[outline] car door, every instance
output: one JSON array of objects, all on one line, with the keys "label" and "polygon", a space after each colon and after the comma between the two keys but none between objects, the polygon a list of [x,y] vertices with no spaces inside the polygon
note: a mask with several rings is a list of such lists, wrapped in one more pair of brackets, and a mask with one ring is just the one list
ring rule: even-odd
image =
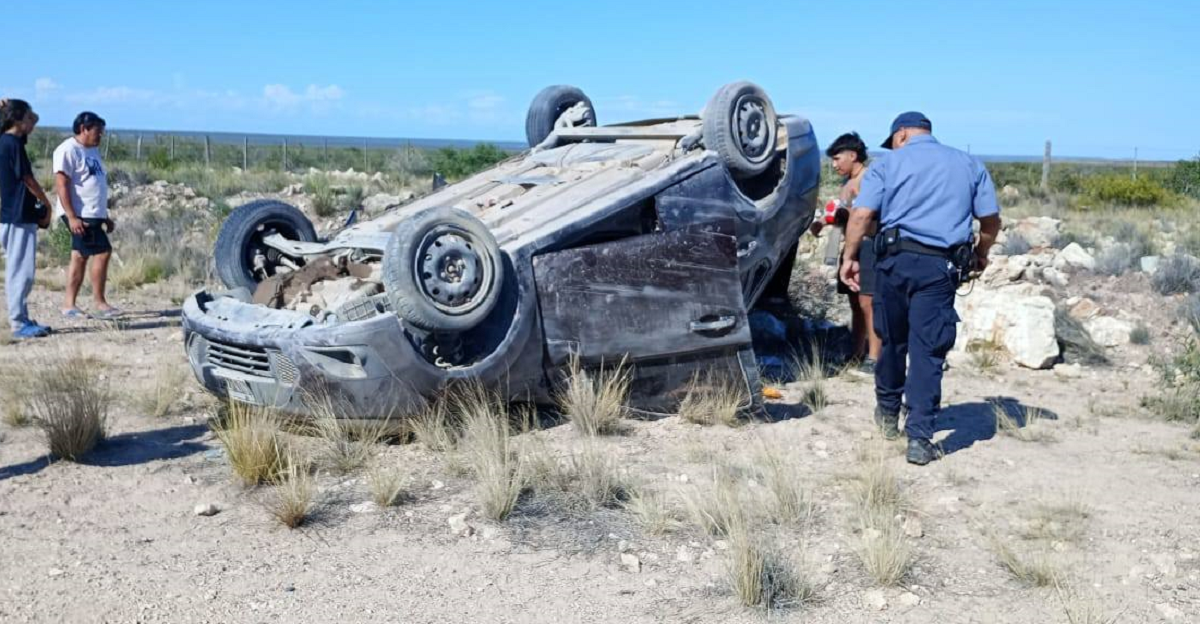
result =
[{"label": "car door", "polygon": [[722,227],[692,227],[544,254],[534,258],[534,270],[546,347],[546,365],[554,380],[576,353],[585,367],[612,366],[625,359],[634,366],[634,386],[631,398],[634,407],[654,411],[673,411],[693,377],[712,379],[726,376],[746,386],[748,402],[756,401],[759,389],[738,265],[737,240]]}]

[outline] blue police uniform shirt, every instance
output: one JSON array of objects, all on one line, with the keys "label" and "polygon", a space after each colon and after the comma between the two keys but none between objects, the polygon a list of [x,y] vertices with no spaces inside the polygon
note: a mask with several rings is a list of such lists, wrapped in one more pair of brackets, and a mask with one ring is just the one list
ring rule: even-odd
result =
[{"label": "blue police uniform shirt", "polygon": [[910,138],[905,146],[876,158],[864,176],[853,207],[871,210],[879,214],[881,230],[899,227],[902,236],[930,246],[947,248],[970,241],[972,233],[972,217],[980,218],[998,214],[999,208],[992,179],[982,162],[967,153],[941,144],[931,135],[917,135]]}]

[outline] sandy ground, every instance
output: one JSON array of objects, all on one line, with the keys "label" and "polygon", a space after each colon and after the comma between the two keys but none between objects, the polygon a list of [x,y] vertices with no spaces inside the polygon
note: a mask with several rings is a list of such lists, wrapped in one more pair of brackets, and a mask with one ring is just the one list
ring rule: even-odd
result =
[{"label": "sandy ground", "polygon": [[[898,588],[876,588],[856,557],[848,481],[865,446],[879,443],[867,417],[873,400],[869,383],[846,375],[828,381],[832,405],[812,415],[798,406],[799,386],[789,386],[770,410],[797,417],[742,426],[704,428],[674,419],[632,423],[629,434],[604,440],[632,479],[674,497],[707,478],[712,457],[745,462],[757,444],[777,445],[794,464],[817,509],[806,526],[779,529],[776,539],[810,574],[818,590],[812,603],[768,615],[741,607],[726,584],[727,544],[685,528],[660,538],[646,535],[620,510],[568,516],[528,508],[501,525],[480,519],[470,482],[447,468],[445,460],[415,444],[380,446],[384,461],[405,467],[411,477],[412,500],[384,511],[373,506],[361,475],[320,475],[319,506],[311,523],[294,531],[276,524],[265,510],[270,488],[248,489],[234,483],[221,448],[205,424],[205,407],[192,407],[158,420],[137,411],[135,397],[153,385],[157,367],[184,365],[177,315],[154,290],[116,297],[134,317],[120,330],[85,322],[67,326],[56,322],[57,293],[39,293],[34,301],[35,316],[59,327],[61,333],[45,341],[0,346],[0,358],[37,362],[44,349],[78,349],[109,362],[105,375],[121,397],[110,420],[110,438],[83,463],[49,463],[36,429],[0,427],[0,622],[758,622],[1069,622],[1058,591],[1023,586],[1000,566],[986,536],[1000,534],[1023,553],[1043,549],[1065,573],[1064,590],[1075,596],[1075,614],[1084,604],[1120,622],[1200,622],[1200,448],[1184,427],[1153,421],[1137,403],[1154,378],[1141,365],[1154,349],[1125,353],[1132,366],[1086,370],[1078,380],[1006,367],[987,374],[965,367],[948,371],[942,429],[948,456],[924,469],[904,464],[899,444],[886,446],[921,527],[911,538],[917,562]],[[1046,411],[1052,420],[1041,424],[1054,440],[1032,443],[996,434],[987,398],[1003,396]],[[1040,542],[1019,537],[1040,506],[1067,503],[1086,510],[1065,539]],[[576,437],[569,425],[535,433],[553,447],[568,448]],[[448,517],[470,511],[471,536],[451,532]],[[217,516],[196,516],[193,506],[215,503]],[[621,565],[621,552],[637,556],[639,569]]]}]

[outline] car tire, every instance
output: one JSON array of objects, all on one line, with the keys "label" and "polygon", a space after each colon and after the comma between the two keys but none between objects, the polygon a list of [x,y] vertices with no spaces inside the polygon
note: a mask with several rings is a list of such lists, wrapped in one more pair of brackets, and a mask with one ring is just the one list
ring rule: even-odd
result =
[{"label": "car tire", "polygon": [[742,81],[725,85],[710,99],[703,113],[703,137],[707,148],[717,153],[729,171],[738,176],[751,176],[761,174],[769,168],[775,156],[779,123],[773,104],[763,89],[753,83]]},{"label": "car tire", "polygon": [[579,103],[586,103],[588,110],[583,121],[575,126],[593,127],[597,125],[595,110],[589,98],[577,87],[565,85],[553,85],[545,88],[536,95],[527,111],[526,126],[527,141],[530,147],[538,146],[555,130],[557,122],[564,112]]},{"label": "car tire", "polygon": [[260,281],[254,272],[254,258],[257,252],[269,253],[261,241],[264,235],[273,232],[281,234],[292,240],[315,243],[318,239],[312,222],[295,206],[276,200],[256,200],[238,207],[232,211],[221,226],[214,248],[215,267],[217,276],[228,289],[244,288],[253,293]]},{"label": "car tire", "polygon": [[499,246],[489,229],[474,216],[462,210],[449,207],[437,207],[419,213],[401,222],[389,239],[383,259],[383,284],[396,314],[415,327],[432,332],[462,332],[475,327],[492,311],[499,299],[504,268]]}]

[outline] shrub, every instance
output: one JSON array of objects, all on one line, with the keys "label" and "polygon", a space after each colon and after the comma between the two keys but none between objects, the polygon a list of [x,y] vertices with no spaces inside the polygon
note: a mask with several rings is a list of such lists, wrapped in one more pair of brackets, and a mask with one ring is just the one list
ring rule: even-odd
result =
[{"label": "shrub", "polygon": [[1141,257],[1126,243],[1116,243],[1100,251],[1095,258],[1095,271],[1101,275],[1119,276],[1124,274],[1134,267]]},{"label": "shrub", "polygon": [[287,467],[287,448],[283,435],[279,416],[273,411],[255,408],[231,401],[224,411],[224,418],[215,423],[215,435],[224,446],[232,471],[246,485],[255,485],[276,480]]},{"label": "shrub", "polygon": [[1006,255],[1010,256],[1027,254],[1032,248],[1032,247],[1025,237],[1015,231],[1007,232],[1003,247]]},{"label": "shrub", "polygon": [[113,399],[106,382],[101,379],[103,368],[93,359],[74,354],[64,356],[41,374],[33,376],[27,402],[33,421],[43,430],[51,455],[75,462],[89,452],[104,438],[106,421]]},{"label": "shrub", "polygon": [[1183,293],[1190,294],[1200,291],[1200,261],[1185,255],[1177,253],[1162,259],[1152,278],[1152,284],[1157,292],[1164,295]]},{"label": "shrub", "polygon": [[1200,155],[1190,160],[1181,160],[1173,167],[1166,179],[1166,186],[1174,192],[1200,199]]},{"label": "shrub", "polygon": [[438,149],[430,154],[429,160],[432,169],[450,180],[461,179],[506,159],[511,155],[489,143],[480,143],[471,148],[459,149],[450,147]]},{"label": "shrub", "polygon": [[625,405],[632,381],[631,372],[622,360],[615,368],[606,368],[602,365],[598,370],[592,371],[584,369],[578,357],[572,355],[564,388],[558,395],[557,402],[564,415],[570,420],[579,434],[590,436],[621,432],[626,411]]},{"label": "shrub", "polygon": [[1136,345],[1148,345],[1151,340],[1151,336],[1149,328],[1143,324],[1139,324],[1130,332],[1130,342]]},{"label": "shrub", "polygon": [[1132,177],[1119,174],[1106,174],[1087,177],[1083,181],[1084,200],[1101,204],[1140,207],[1161,205],[1171,202],[1172,194],[1160,184],[1147,176]]},{"label": "shrub", "polygon": [[758,607],[768,611],[790,607],[811,599],[815,593],[812,585],[801,571],[790,562],[785,555],[743,520],[734,526],[729,537],[730,560],[728,566],[729,580],[742,605],[746,607]]},{"label": "shrub", "polygon": [[1095,342],[1081,322],[1070,315],[1068,310],[1061,306],[1055,309],[1055,332],[1066,363],[1078,363],[1086,365],[1105,365],[1109,363],[1104,347]]},{"label": "shrub", "polygon": [[1183,317],[1192,327],[1198,333],[1200,333],[1200,293],[1192,293],[1189,297],[1185,298],[1181,305],[1180,313]]},{"label": "shrub", "polygon": [[727,376],[711,373],[702,379],[699,373],[695,373],[678,408],[678,415],[686,422],[708,426],[722,424],[733,427],[739,424],[738,416],[742,406],[748,403],[749,398],[744,388],[739,386]]}]

